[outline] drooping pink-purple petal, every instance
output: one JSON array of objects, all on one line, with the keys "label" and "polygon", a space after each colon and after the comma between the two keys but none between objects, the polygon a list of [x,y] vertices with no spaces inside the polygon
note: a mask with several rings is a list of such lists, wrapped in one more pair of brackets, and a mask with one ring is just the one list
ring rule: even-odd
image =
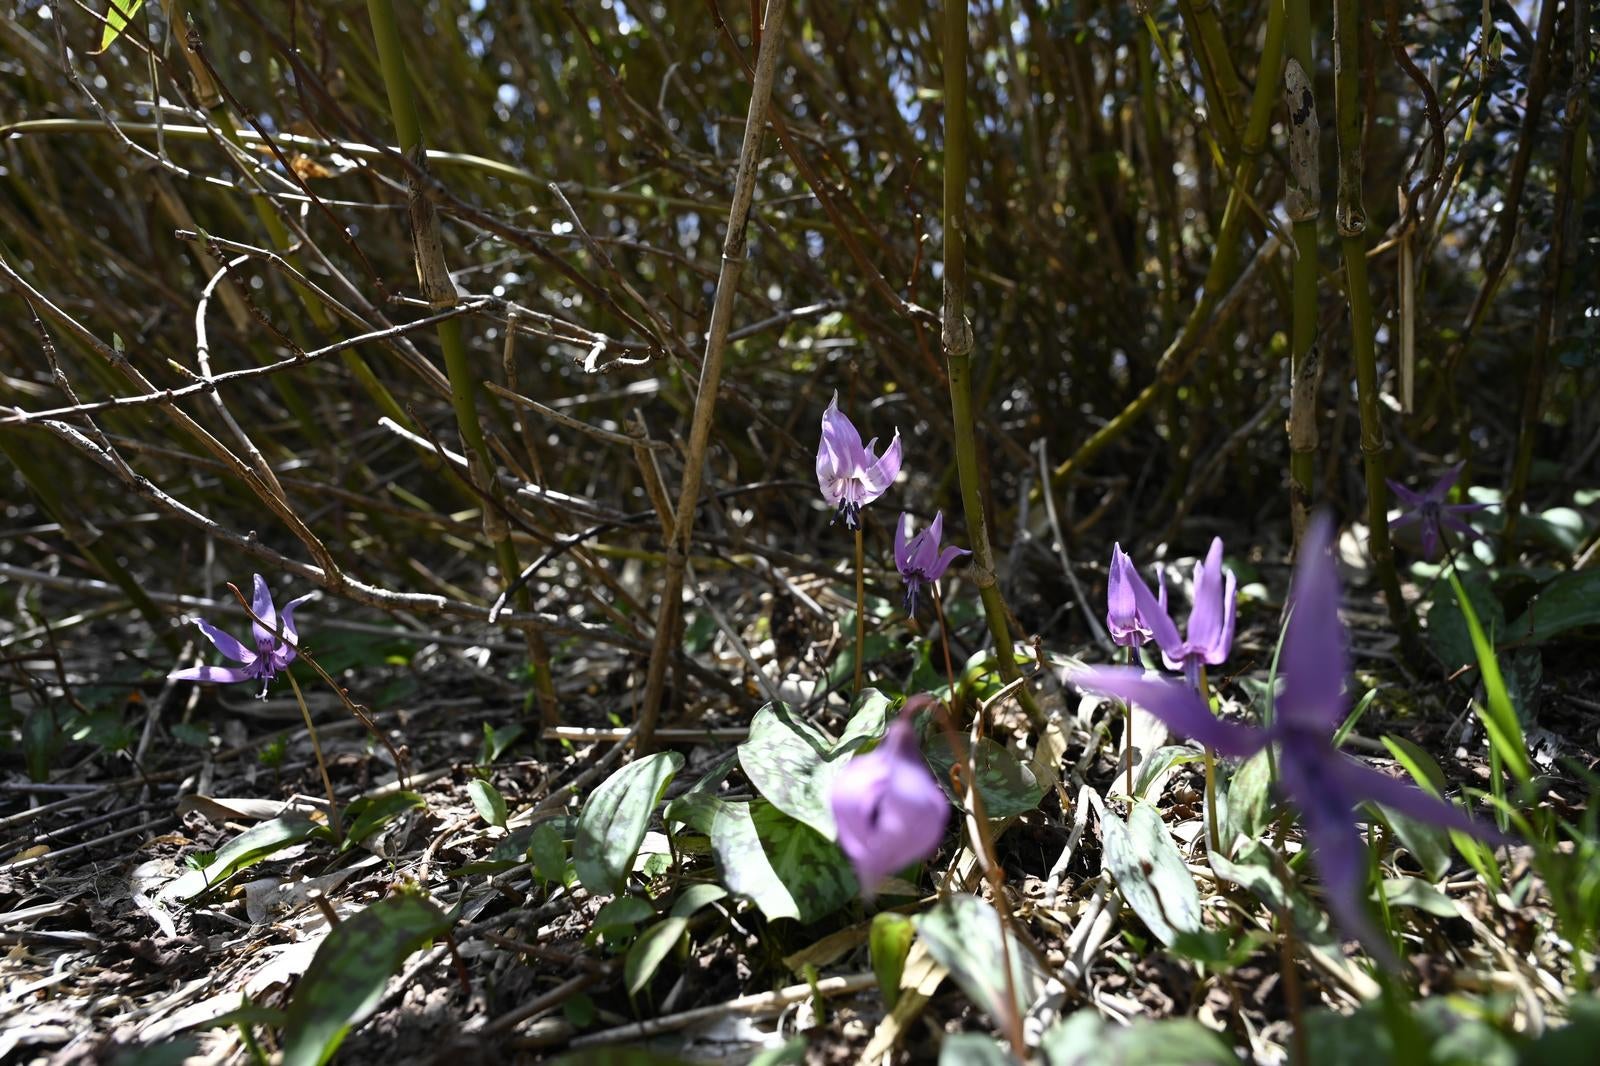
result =
[{"label": "drooping pink-purple petal", "polygon": [[[1290,744],[1284,744],[1279,756],[1279,783],[1299,811],[1305,835],[1305,843],[1323,883],[1326,903],[1337,927],[1360,941],[1374,957],[1386,965],[1396,965],[1392,949],[1369,918],[1365,900],[1369,876],[1369,860],[1365,841],[1354,820],[1354,800],[1338,787],[1326,787],[1322,779],[1326,760]],[[1324,745],[1335,758],[1343,758],[1328,745]]]},{"label": "drooping pink-purple petal", "polygon": [[1424,502],[1424,495],[1416,492],[1392,479],[1386,479],[1386,483],[1398,499],[1405,507],[1413,509],[1420,507]]},{"label": "drooping pink-purple petal", "polygon": [[1245,758],[1260,750],[1271,739],[1265,730],[1224,721],[1215,717],[1204,700],[1190,688],[1167,679],[1148,675],[1139,667],[1095,666],[1073,673],[1068,679],[1076,688],[1114,697],[1140,706],[1166,723],[1169,728],[1225,756]]},{"label": "drooping pink-purple petal", "polygon": [[871,752],[853,757],[830,785],[830,801],[838,832],[838,843],[855,868],[863,896],[870,899],[888,877],[912,864],[929,858],[941,844],[950,814],[950,804],[922,757],[911,722],[904,715],[891,723],[880,745]]},{"label": "drooping pink-purple petal", "polygon": [[1181,656],[1184,642],[1166,608],[1166,594],[1164,574],[1159,575],[1160,595],[1153,595],[1136,570],[1130,567],[1127,573],[1129,579],[1128,583],[1134,597],[1137,616],[1149,628],[1154,639],[1165,655]]},{"label": "drooping pink-purple petal", "polygon": [[1348,708],[1343,686],[1350,671],[1345,630],[1338,616],[1340,593],[1337,565],[1331,553],[1335,532],[1333,521],[1326,513],[1314,517],[1301,543],[1290,594],[1290,613],[1281,651],[1280,671],[1285,677],[1282,693],[1274,703],[1275,716],[1296,726],[1330,735],[1344,719]]},{"label": "drooping pink-purple petal", "polygon": [[253,576],[253,591],[251,609],[255,617],[251,623],[253,635],[259,652],[263,655],[273,644],[277,622],[274,604],[267,585],[263,577],[258,573]]},{"label": "drooping pink-purple petal", "polygon": [[258,654],[230,635],[218,629],[201,617],[191,619],[197,627],[224,656],[237,662],[248,664],[254,662]]},{"label": "drooping pink-purple petal", "polygon": [[1328,763],[1340,788],[1358,801],[1375,803],[1409,818],[1465,833],[1493,844],[1509,843],[1512,839],[1487,822],[1475,818],[1462,809],[1439,797],[1426,792],[1414,784],[1391,777],[1372,767],[1346,756],[1339,755]]},{"label": "drooping pink-purple petal", "polygon": [[1443,475],[1423,494],[1426,499],[1442,503],[1448,498],[1449,493],[1462,473],[1466,464],[1463,460],[1448,468]]},{"label": "drooping pink-purple petal", "polygon": [[942,512],[938,512],[932,522],[914,536],[909,536],[910,515],[904,512],[897,523],[894,554],[897,568],[907,587],[905,604],[908,613],[915,614],[917,598],[922,585],[935,583],[942,578],[951,563],[961,555],[970,555],[970,551],[952,546],[940,547],[943,525]]},{"label": "drooping pink-purple petal", "polygon": [[880,497],[895,480],[901,465],[901,446],[898,430],[882,458],[875,454],[876,440],[863,447],[859,433],[847,417],[837,409],[838,397],[835,393],[822,417],[821,434],[816,460],[816,471],[819,488],[827,502],[837,509],[835,518],[843,517],[848,528],[856,528],[860,509]]},{"label": "drooping pink-purple petal", "polygon": [[168,675],[168,680],[228,684],[254,679],[258,671],[254,664],[237,667],[202,666],[174,671]]},{"label": "drooping pink-purple petal", "polygon": [[865,454],[870,463],[858,474],[866,490],[866,497],[863,503],[871,503],[882,495],[893,483],[897,477],[902,464],[902,448],[900,435],[896,429],[890,444],[881,457],[874,459],[870,448]]},{"label": "drooping pink-purple petal", "polygon": [[316,594],[311,593],[293,599],[283,608],[281,615],[276,611],[265,580],[258,574],[253,576],[251,611],[260,619],[250,621],[254,649],[201,618],[192,619],[197,627],[223,655],[240,663],[238,667],[201,666],[174,671],[168,676],[173,680],[226,684],[259,680],[263,699],[272,678],[296,659],[298,636],[294,615],[298,606]]}]

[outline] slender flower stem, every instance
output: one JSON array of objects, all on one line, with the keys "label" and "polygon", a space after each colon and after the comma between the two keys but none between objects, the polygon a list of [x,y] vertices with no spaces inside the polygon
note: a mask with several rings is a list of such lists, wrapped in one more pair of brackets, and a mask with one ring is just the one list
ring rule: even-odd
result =
[{"label": "slender flower stem", "polygon": [[[1133,764],[1134,758],[1133,735],[1133,706],[1131,702],[1122,701],[1126,717],[1125,734],[1125,745],[1127,761],[1126,775],[1127,791],[1130,803],[1135,799]],[[1139,661],[1138,647],[1130,645],[1126,650],[1129,665],[1138,665]]]},{"label": "slender flower stem", "polygon": [[864,678],[865,606],[864,561],[864,515],[858,515],[855,531],[856,623],[856,639],[854,685],[855,694],[859,697],[862,691]]},{"label": "slender flower stem", "polygon": [[943,608],[942,598],[936,581],[930,584],[939,624],[941,643],[949,685],[949,705],[954,710],[959,710],[957,687],[949,641],[949,629]]},{"label": "slender flower stem", "polygon": [[319,738],[314,726],[302,693],[292,672],[285,670],[284,674],[288,679],[303,717],[313,748],[315,758],[328,801],[329,822],[337,842],[342,842],[344,837],[339,807],[326,765]]},{"label": "slender flower stem", "polygon": [[951,775],[952,783],[962,798],[975,854],[988,882],[1001,923],[1001,950],[1006,986],[1006,1006],[1004,1022],[1013,1051],[1020,1060],[1027,1056],[1022,1021],[1019,1011],[1010,951],[1010,931],[1015,923],[1004,888],[1004,875],[989,828],[985,806],[978,790],[975,754],[968,749],[950,710],[955,701],[956,683],[948,643],[948,631],[938,586],[935,582],[930,585],[940,623],[951,702],[934,701],[935,714],[945,734],[954,759]]},{"label": "slender flower stem", "polygon": [[[1208,746],[1204,748],[1205,798],[1205,816],[1207,833],[1208,849],[1211,854],[1221,855],[1220,831],[1217,818],[1216,787],[1216,762],[1213,750]],[[1195,673],[1197,691],[1209,708],[1211,703],[1207,674],[1204,666],[1200,665]]]}]

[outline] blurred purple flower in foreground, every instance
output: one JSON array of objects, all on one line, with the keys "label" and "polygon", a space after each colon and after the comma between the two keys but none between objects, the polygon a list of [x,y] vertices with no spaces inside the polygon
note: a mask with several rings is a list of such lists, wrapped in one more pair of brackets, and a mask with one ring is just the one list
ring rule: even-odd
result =
[{"label": "blurred purple flower in foreground", "polygon": [[930,525],[914,536],[908,537],[911,516],[907,513],[902,514],[897,524],[894,545],[894,557],[897,568],[906,584],[905,608],[908,614],[915,615],[918,595],[922,584],[935,585],[957,557],[972,554],[969,550],[946,545],[941,551],[943,520],[942,511],[937,513]]},{"label": "blurred purple flower in foreground", "polygon": [[1195,570],[1192,603],[1185,636],[1181,636],[1167,609],[1164,578],[1161,584],[1159,597],[1153,595],[1130,562],[1123,571],[1123,582],[1133,598],[1136,618],[1148,627],[1169,669],[1182,670],[1192,687],[1197,687],[1202,665],[1219,665],[1228,658],[1234,633],[1236,609],[1236,579],[1232,570],[1222,568],[1223,543],[1219,537],[1213,539],[1206,558]]},{"label": "blurred purple flower in foreground", "polygon": [[1390,530],[1416,523],[1420,524],[1419,533],[1423,556],[1429,561],[1437,560],[1445,528],[1473,541],[1484,538],[1459,516],[1483,510],[1493,505],[1485,503],[1453,504],[1446,503],[1450,491],[1462,473],[1465,463],[1461,462],[1450,468],[1432,487],[1419,494],[1390,479],[1387,483],[1405,509],[1403,513],[1389,522]]},{"label": "blurred purple flower in foreground", "polygon": [[870,899],[889,876],[932,855],[942,841],[950,813],[950,804],[923,758],[910,719],[916,708],[930,701],[931,697],[913,697],[887,730],[880,744],[872,752],[852,758],[831,784],[830,800],[837,828],[839,845],[854,866],[864,898]]},{"label": "blurred purple flower in foreground", "polygon": [[[237,667],[202,666],[173,672],[168,679],[227,684],[253,680],[261,681],[260,698],[265,699],[268,685],[276,673],[286,668],[296,657],[297,631],[293,615],[296,608],[316,593],[309,593],[288,602],[281,611],[281,624],[266,583],[260,574],[254,574],[251,610],[261,622],[251,621],[254,650],[199,617],[192,619],[199,629],[225,657],[243,664]],[[282,641],[275,635],[281,627]]]},{"label": "blurred purple flower in foreground", "polygon": [[816,458],[816,473],[820,489],[828,503],[837,508],[835,520],[843,516],[847,528],[857,528],[859,510],[882,495],[894,481],[901,467],[901,446],[898,430],[881,458],[875,454],[876,437],[864,447],[859,433],[849,419],[838,410],[838,396],[836,391],[822,418],[822,434]]},{"label": "blurred purple flower in foreground", "polygon": [[1120,647],[1140,647],[1153,638],[1152,629],[1139,611],[1133,585],[1140,582],[1136,569],[1129,556],[1120,548],[1120,544],[1114,544],[1107,590],[1107,625],[1113,642]]},{"label": "blurred purple flower in foreground", "polygon": [[1134,667],[1091,667],[1073,676],[1076,687],[1138,703],[1177,731],[1221,754],[1245,759],[1272,743],[1278,744],[1277,783],[1302,816],[1307,847],[1325,883],[1328,905],[1338,925],[1384,959],[1392,958],[1387,944],[1368,921],[1363,904],[1367,882],[1367,846],[1356,824],[1355,808],[1362,802],[1374,802],[1403,815],[1499,842],[1506,838],[1449,803],[1341,754],[1331,740],[1349,710],[1342,683],[1349,672],[1344,630],[1338,618],[1339,587],[1336,567],[1328,552],[1335,529],[1327,516],[1318,516],[1301,546],[1291,599],[1292,609],[1281,651],[1282,692],[1275,700],[1273,723],[1266,729],[1218,720],[1198,693],[1177,683],[1146,675]]}]

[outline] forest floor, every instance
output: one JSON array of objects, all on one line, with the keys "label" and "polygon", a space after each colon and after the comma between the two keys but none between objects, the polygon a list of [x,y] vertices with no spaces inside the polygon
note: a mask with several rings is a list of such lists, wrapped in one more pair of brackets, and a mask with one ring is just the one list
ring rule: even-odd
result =
[{"label": "forest floor", "polygon": [[[935,963],[913,954],[896,1010],[887,1010],[865,948],[874,928],[858,900],[820,921],[770,920],[709,890],[654,979],[630,997],[623,977],[640,921],[558,873],[551,880],[530,834],[554,823],[568,840],[576,807],[620,763],[635,695],[625,688],[633,662],[598,651],[572,655],[558,687],[564,728],[542,733],[525,686],[494,666],[516,649],[437,642],[438,634],[325,629],[305,645],[373,711],[374,735],[332,693],[305,685],[332,786],[346,809],[346,847],[314,833],[282,836],[223,872],[215,889],[185,899],[171,887],[231,841],[264,827],[328,822],[314,751],[292,693],[280,682],[265,701],[236,689],[165,684],[157,658],[125,653],[114,666],[93,660],[118,634],[106,621],[76,628],[49,668],[83,713],[39,783],[10,755],[0,785],[0,934],[6,946],[0,1062],[234,1062],[273,1049],[275,1030],[330,929],[410,885],[448,909],[449,931],[424,950],[368,960],[375,972],[339,1061],[515,1061],[626,1044],[693,1061],[877,1062],[893,1047],[902,1061],[932,1060],[946,1031],[993,1031],[993,1023]],[[1125,720],[1108,705],[1070,692],[1052,667],[1032,675],[1054,724],[1033,742],[1056,753],[1054,778],[1030,810],[1002,821],[999,851],[1017,921],[1043,982],[1028,1024],[1037,1028],[1088,1005],[1103,1019],[1194,1018],[1256,1061],[1282,1061],[1291,1051],[1290,1001],[1348,1016],[1378,995],[1374,977],[1331,936],[1304,945],[1287,981],[1268,911],[1205,862],[1202,764],[1163,756],[1179,750],[1152,717],[1134,718],[1141,796],[1160,807],[1211,924],[1243,933],[1209,965],[1163,947],[1102,874],[1104,822],[1130,809],[1118,758]],[[1397,847],[1384,870],[1395,889],[1419,996],[1477,993],[1524,1030],[1562,1012],[1568,991],[1552,962],[1552,922],[1524,848],[1505,851],[1505,888],[1494,891],[1470,869]],[[1346,747],[1386,765],[1393,752],[1375,737],[1396,736],[1430,754],[1452,783],[1486,788],[1491,769],[1464,690],[1417,678],[1398,652],[1377,601],[1346,602],[1359,676],[1381,691]],[[1581,648],[1544,664],[1548,694],[1530,744],[1545,780],[1541,801],[1576,820],[1585,802],[1581,782],[1562,774],[1560,756],[1592,763],[1600,707],[1580,693],[1597,691]],[[737,699],[668,721],[661,742],[686,760],[666,799],[727,771],[761,693],[747,677]],[[663,911],[707,872],[703,858],[676,854],[655,820],[634,867]],[[812,721],[838,735],[849,705],[822,689],[834,634],[816,622],[787,638],[812,676]],[[1243,610],[1234,661],[1258,668],[1272,656],[1276,609],[1258,602]],[[971,853],[946,849],[934,865],[934,885],[979,887]],[[913,653],[889,631],[875,674],[899,678],[916,669]],[[1014,705],[996,702],[988,728],[1001,740],[1031,732]],[[744,665],[724,642],[708,641],[704,655],[734,677]],[[774,666],[777,646],[750,633],[757,665]],[[1248,703],[1248,686],[1221,678],[1220,691]],[[897,909],[914,914],[927,904],[910,896]],[[970,616],[957,637],[982,637]]]}]

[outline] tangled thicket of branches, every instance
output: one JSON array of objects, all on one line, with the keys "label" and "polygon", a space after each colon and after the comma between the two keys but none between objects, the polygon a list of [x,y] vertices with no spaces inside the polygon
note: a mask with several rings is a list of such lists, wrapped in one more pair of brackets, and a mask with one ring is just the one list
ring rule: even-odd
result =
[{"label": "tangled thicket of branches", "polygon": [[[114,35],[99,4],[15,2],[1,24],[0,425],[9,566],[115,581],[171,642],[170,593],[197,593],[250,566],[287,572],[367,606],[481,625],[515,573],[530,573],[495,621],[522,629],[535,663],[572,638],[645,653],[722,252],[757,53],[749,8],[716,0],[399,4],[388,42],[358,2],[148,2]],[[980,2],[971,7],[966,291],[982,484],[1012,606],[1029,632],[1070,624],[1057,569],[1031,566],[1026,533],[1046,521],[1039,486],[1054,490],[1065,538],[1179,539],[1191,510],[1224,511],[1223,525],[1273,530],[1288,513],[1290,360],[1306,370],[1314,498],[1362,509],[1361,446],[1340,239],[1354,220],[1335,217],[1333,20],[1314,4],[1305,81],[1322,119],[1304,132],[1311,169],[1290,181],[1296,118],[1260,57],[1286,53],[1270,4]],[[1459,451],[1520,500],[1595,457],[1595,196],[1585,181],[1591,40],[1575,5],[1546,0],[1527,23],[1512,5],[1405,5],[1368,3],[1352,34],[1365,244],[1376,353],[1390,468]],[[936,11],[902,3],[795,5],[780,51],[692,552],[775,588],[833,566],[817,544],[829,517],[808,483],[818,415],[834,390],[878,432],[898,426],[916,457],[906,498],[928,513],[955,498],[955,450],[940,341],[944,56]],[[1315,272],[1299,297],[1291,224],[1310,221]],[[1320,176],[1321,216],[1284,215],[1285,194]],[[718,677],[682,659],[696,685]],[[887,522],[868,541],[885,558]]]}]

